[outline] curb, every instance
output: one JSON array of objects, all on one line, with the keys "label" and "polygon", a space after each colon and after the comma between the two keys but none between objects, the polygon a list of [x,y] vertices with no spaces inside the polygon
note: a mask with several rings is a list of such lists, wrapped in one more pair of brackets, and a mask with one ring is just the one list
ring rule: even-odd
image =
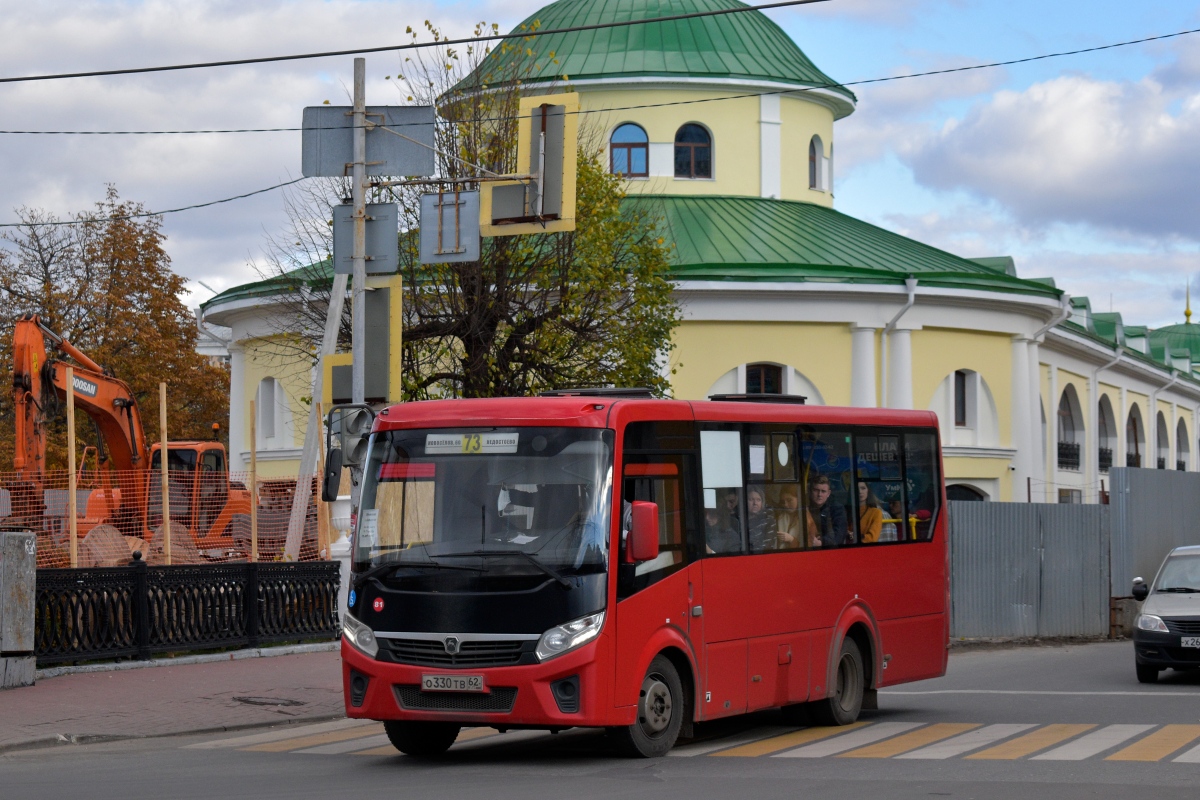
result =
[{"label": "curb", "polygon": [[43,680],[70,674],[93,673],[130,670],[137,669],[234,661],[252,658],[270,657],[335,651],[340,648],[340,641],[316,643],[276,647],[250,648],[222,653],[203,654],[170,658],[105,663],[74,666],[54,667],[36,670],[35,680]]},{"label": "curb", "polygon": [[136,740],[178,737],[228,732],[235,732],[281,726],[298,726],[346,718],[342,712],[335,714],[322,714],[300,718],[219,726],[159,734],[57,734],[52,736],[4,745],[0,745],[0,754],[59,746],[96,744]]}]

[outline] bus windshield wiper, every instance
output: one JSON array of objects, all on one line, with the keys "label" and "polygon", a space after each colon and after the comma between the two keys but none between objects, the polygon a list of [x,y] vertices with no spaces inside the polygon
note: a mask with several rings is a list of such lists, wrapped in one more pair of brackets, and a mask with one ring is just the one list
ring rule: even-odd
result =
[{"label": "bus windshield wiper", "polygon": [[519,550],[498,550],[494,551],[482,550],[478,550],[469,552],[442,554],[442,557],[453,557],[476,556],[486,557],[509,556],[515,555],[524,558],[541,571],[555,580],[565,588],[569,589],[573,586],[568,579],[529,553]]},{"label": "bus windshield wiper", "polygon": [[370,581],[377,581],[382,577],[401,568],[433,567],[437,569],[450,570],[461,570],[477,572],[483,572],[482,568],[476,567],[444,564],[430,559],[428,561],[416,562],[390,562],[373,567],[365,572],[353,576],[355,581],[360,584]]}]

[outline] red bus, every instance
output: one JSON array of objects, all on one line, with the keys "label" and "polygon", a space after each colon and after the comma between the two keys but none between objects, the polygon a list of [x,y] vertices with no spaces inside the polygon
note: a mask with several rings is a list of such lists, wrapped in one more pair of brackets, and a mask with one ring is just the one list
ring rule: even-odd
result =
[{"label": "red bus", "polygon": [[944,675],[949,637],[947,522],[936,417],[928,412],[838,408],[729,400],[690,402],[628,397],[614,391],[512,399],[415,402],[389,407],[375,419],[365,460],[353,542],[353,570],[341,650],[347,716],[384,721],[391,742],[405,754],[436,755],[451,747],[462,726],[544,729],[607,727],[634,756],[662,756],[698,722],[779,706],[797,724],[849,724],[874,703],[877,688]]}]

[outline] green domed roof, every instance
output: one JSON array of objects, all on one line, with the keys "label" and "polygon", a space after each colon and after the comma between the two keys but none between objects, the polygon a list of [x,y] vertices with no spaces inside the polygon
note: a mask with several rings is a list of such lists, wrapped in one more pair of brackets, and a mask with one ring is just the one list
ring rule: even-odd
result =
[{"label": "green domed roof", "polygon": [[1200,361],[1200,324],[1187,323],[1170,325],[1151,330],[1148,334],[1152,351],[1161,352],[1164,358],[1168,357],[1170,353],[1180,353],[1185,350],[1190,352],[1195,360]]},{"label": "green domed roof", "polygon": [[[510,65],[531,49],[535,59],[526,81],[543,82],[568,79],[572,82],[599,79],[661,77],[668,78],[704,78],[761,81],[826,88],[826,97],[836,97],[839,117],[851,114],[856,97],[845,87],[829,86],[835,82],[819,70],[780,27],[758,10],[717,16],[542,36],[493,51],[493,58],[463,83],[487,82],[486,74]],[[744,7],[738,0],[558,0],[528,17],[515,31],[555,29]]]}]

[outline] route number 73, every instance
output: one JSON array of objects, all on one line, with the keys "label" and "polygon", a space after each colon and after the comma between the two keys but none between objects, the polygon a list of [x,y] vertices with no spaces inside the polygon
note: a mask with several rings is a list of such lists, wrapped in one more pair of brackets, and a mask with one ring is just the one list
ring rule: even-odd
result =
[{"label": "route number 73", "polygon": [[464,434],[462,440],[462,452],[465,454],[479,454],[482,450],[482,438],[481,434]]}]

